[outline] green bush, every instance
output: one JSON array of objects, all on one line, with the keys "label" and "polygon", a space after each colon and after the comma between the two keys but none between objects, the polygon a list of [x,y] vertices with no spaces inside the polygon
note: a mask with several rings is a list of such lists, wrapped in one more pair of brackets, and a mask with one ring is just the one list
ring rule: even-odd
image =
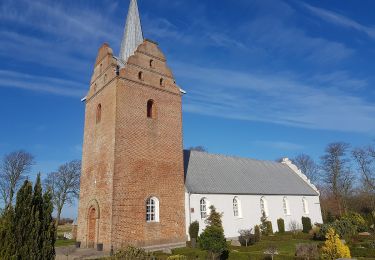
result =
[{"label": "green bush", "polygon": [[190,239],[196,239],[198,238],[199,230],[199,222],[197,221],[195,221],[191,223],[189,227],[189,231]]},{"label": "green bush", "polygon": [[197,259],[202,260],[206,260],[207,258],[207,251],[199,250],[200,249],[184,248],[178,248],[172,250],[173,254],[178,255],[183,255],[187,257],[188,259],[192,259],[196,260]]},{"label": "green bush", "polygon": [[317,229],[318,229],[316,233],[314,233],[314,239],[324,241],[329,228],[333,228],[340,237],[341,239],[345,239],[348,243],[357,233],[357,227],[355,226],[349,221],[345,219],[341,219],[329,224],[318,225]]},{"label": "green bush", "polygon": [[250,230],[240,230],[239,232],[240,236],[238,238],[241,245],[242,246],[247,246],[255,244],[255,236],[256,235],[252,234],[252,229],[248,229]]},{"label": "green bush", "polygon": [[343,216],[341,220],[346,220],[350,222],[351,222],[352,225],[356,226],[357,232],[363,232],[368,231],[368,227],[366,221],[359,213],[352,212]]},{"label": "green bush", "polygon": [[208,225],[207,226],[199,237],[199,244],[200,248],[209,252],[210,256],[214,259],[222,255],[226,250],[228,246],[224,234],[224,230],[223,230],[221,218],[222,214],[218,213],[212,204],[210,207],[210,212],[211,212],[206,221]]},{"label": "green bush", "polygon": [[261,239],[261,235],[260,228],[257,224],[254,228],[254,238],[255,242],[259,242]]},{"label": "green bush", "polygon": [[188,260],[188,258],[186,256],[182,255],[172,255],[174,256],[170,256],[166,259],[169,260]]},{"label": "green bush", "polygon": [[262,235],[268,236],[273,234],[272,222],[267,220],[267,218],[263,212],[263,214],[261,218],[260,230]]},{"label": "green bush", "polygon": [[278,230],[279,233],[285,233],[285,224],[283,219],[281,218],[277,220]]},{"label": "green bush", "polygon": [[309,233],[312,228],[311,219],[308,217],[302,217],[303,233]]},{"label": "green bush", "polygon": [[148,253],[143,249],[130,246],[126,248],[117,252],[116,253],[112,259],[133,259],[146,260],[150,260],[154,259],[154,256],[152,254]]}]

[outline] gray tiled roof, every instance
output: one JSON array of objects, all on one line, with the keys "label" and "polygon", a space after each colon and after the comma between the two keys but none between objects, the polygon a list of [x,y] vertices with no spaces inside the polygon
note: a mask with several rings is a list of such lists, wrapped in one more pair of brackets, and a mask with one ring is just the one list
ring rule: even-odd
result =
[{"label": "gray tiled roof", "polygon": [[304,180],[285,164],[269,161],[262,161],[244,158],[231,157],[220,155],[215,155],[202,152],[184,150],[185,184],[187,191],[191,193],[208,194],[249,194],[272,195],[295,195],[318,196],[317,192],[312,189]]}]

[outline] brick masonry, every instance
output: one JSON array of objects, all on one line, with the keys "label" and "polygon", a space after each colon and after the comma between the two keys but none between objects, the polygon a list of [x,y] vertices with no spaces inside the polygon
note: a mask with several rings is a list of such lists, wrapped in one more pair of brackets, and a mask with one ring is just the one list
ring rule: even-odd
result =
[{"label": "brick masonry", "polygon": [[[117,62],[110,47],[105,43],[99,50],[86,103],[80,201],[79,206],[77,239],[84,247],[93,246],[98,243],[103,243],[106,251],[112,246],[116,249],[127,245],[144,246],[152,246],[186,241],[185,232],[183,149],[182,132],[182,95],[179,88],[176,84],[172,73],[167,66],[165,57],[154,42],[145,40],[123,68],[116,74]],[[146,200],[151,196],[158,197],[160,204],[160,223],[146,223]],[[154,118],[147,118],[147,103],[150,99],[154,101]],[[97,112],[99,103],[101,107],[101,120],[97,124]],[[97,220],[93,226],[92,218]],[[139,80],[139,72],[143,73]],[[94,232],[95,236],[88,236]]]}]

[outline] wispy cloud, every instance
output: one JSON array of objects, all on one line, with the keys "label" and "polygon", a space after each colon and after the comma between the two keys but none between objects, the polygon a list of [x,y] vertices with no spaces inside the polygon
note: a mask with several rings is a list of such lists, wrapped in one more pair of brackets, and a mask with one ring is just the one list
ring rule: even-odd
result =
[{"label": "wispy cloud", "polygon": [[187,65],[183,63],[176,63],[173,67],[177,76],[187,82],[194,82],[193,86],[183,86],[188,92],[184,108],[188,112],[197,113],[206,115],[223,117],[233,119],[259,121],[306,128],[369,133],[375,131],[375,122],[372,117],[375,112],[375,105],[367,102],[362,98],[333,87],[328,83],[315,82],[312,76],[310,82],[304,78],[300,79],[296,75],[290,76],[294,73],[276,75],[272,75],[256,72],[242,72],[230,70]]},{"label": "wispy cloud", "polygon": [[76,82],[55,78],[39,76],[35,76],[12,71],[0,70],[0,87],[13,88],[23,89],[33,91],[53,94],[56,95],[79,98],[84,95],[86,90],[86,86]]},{"label": "wispy cloud", "polygon": [[348,28],[353,29],[366,34],[370,37],[374,39],[375,39],[375,27],[373,26],[367,26],[360,23],[352,19],[340,14],[331,11],[316,7],[313,6],[305,3],[301,3],[302,7],[303,6],[308,10],[315,15],[328,22],[330,22],[340,26]]},{"label": "wispy cloud", "polygon": [[305,147],[299,144],[283,141],[254,141],[253,144],[257,146],[260,146],[268,148],[281,150],[288,151],[296,151],[304,149]]}]

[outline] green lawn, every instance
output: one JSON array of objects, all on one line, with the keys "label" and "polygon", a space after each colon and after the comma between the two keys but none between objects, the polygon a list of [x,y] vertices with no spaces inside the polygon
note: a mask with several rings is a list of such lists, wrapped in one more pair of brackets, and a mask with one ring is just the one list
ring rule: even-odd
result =
[{"label": "green lawn", "polygon": [[57,240],[55,244],[55,247],[64,247],[68,246],[75,245],[75,240]]},{"label": "green lawn", "polygon": [[[295,250],[297,244],[307,244],[312,243],[318,245],[324,243],[323,242],[311,240],[310,236],[305,234],[298,234],[296,237],[291,234],[284,234],[282,235],[278,235],[267,237],[263,237],[262,241],[257,243],[254,245],[246,247],[238,247],[230,246],[228,258],[230,260],[247,260],[252,259],[257,260],[264,259],[264,252],[271,244],[277,247],[279,254],[273,258],[276,260],[294,260]],[[189,260],[197,259],[202,260],[207,260],[207,252],[198,249],[186,248],[172,250],[174,255],[183,255],[187,256]],[[352,249],[352,256],[360,260],[375,260],[375,249]],[[164,260],[169,256],[162,253],[155,253],[157,259]],[[366,255],[366,257],[360,257]]]}]

